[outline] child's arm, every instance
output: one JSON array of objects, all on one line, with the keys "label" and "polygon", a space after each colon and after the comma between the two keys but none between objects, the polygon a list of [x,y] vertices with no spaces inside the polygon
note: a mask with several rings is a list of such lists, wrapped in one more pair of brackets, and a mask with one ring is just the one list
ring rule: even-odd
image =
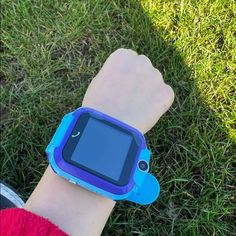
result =
[{"label": "child's arm", "polygon": [[[159,71],[153,67],[149,59],[143,55],[138,55],[133,50],[120,49],[111,54],[98,74],[91,82],[85,95],[82,105],[93,108],[116,118],[129,124],[144,133],[151,129],[162,115],[168,110],[172,103],[174,98],[174,94],[171,87],[165,84]],[[72,184],[58,176],[48,167],[42,178],[34,191],[28,200],[25,206],[26,209],[49,219],[66,232],[72,235],[88,236],[100,235],[107,220],[115,204],[112,200],[99,196],[80,187]]]}]

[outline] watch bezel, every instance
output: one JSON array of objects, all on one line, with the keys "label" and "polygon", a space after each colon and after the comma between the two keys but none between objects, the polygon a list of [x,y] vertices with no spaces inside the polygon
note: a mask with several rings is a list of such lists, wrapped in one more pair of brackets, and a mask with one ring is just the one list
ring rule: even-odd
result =
[{"label": "watch bezel", "polygon": [[[56,164],[60,169],[69,174],[83,181],[109,192],[116,194],[125,194],[132,190],[135,184],[133,176],[136,169],[140,153],[146,146],[145,137],[136,129],[114,118],[103,113],[97,111],[93,109],[83,107],[76,110],[72,114],[73,118],[59,146],[54,148],[53,155]],[[122,171],[124,178],[119,182],[110,179],[92,171],[68,160],[68,158],[64,158],[63,153],[64,148],[68,140],[80,117],[86,114],[88,114],[99,119],[103,119],[103,121],[107,122],[126,131],[133,136],[133,142],[137,145],[137,149],[135,152],[135,156],[126,160],[128,162],[130,170],[127,172],[129,176],[125,175],[125,170]]]}]

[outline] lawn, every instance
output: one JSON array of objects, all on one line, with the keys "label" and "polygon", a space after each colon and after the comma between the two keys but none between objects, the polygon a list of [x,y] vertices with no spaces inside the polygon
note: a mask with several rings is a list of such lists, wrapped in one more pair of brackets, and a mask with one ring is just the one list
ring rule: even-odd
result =
[{"label": "lawn", "polygon": [[141,1],[132,0],[120,1],[90,0],[84,1],[73,0],[69,1],[44,0],[36,1],[24,0],[20,1],[2,0],[1,7],[1,115],[1,178],[18,189],[23,198],[27,199],[39,180],[47,164],[44,151],[54,132],[62,116],[80,106],[86,88],[109,54],[119,47],[130,48],[148,56],[156,67],[163,73],[164,78],[174,89],[176,96],[174,104],[170,110],[146,136],[153,155],[151,170],[160,180],[162,190],[158,201],[149,206],[140,206],[126,202],[118,203],[105,228],[103,235],[146,235],[150,236],[163,235],[232,235],[236,232],[235,221],[236,198],[235,200],[236,134],[236,5],[233,0],[195,0]]}]

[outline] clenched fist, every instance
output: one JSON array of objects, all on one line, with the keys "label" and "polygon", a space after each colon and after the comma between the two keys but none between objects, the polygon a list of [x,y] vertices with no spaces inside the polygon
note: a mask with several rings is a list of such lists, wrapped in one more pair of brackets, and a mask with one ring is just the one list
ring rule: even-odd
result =
[{"label": "clenched fist", "polygon": [[174,99],[174,93],[171,87],[164,82],[161,73],[155,68],[153,66],[150,60],[145,55],[138,55],[135,51],[127,49],[119,49],[110,55],[101,69],[89,86],[85,95],[82,105],[93,108],[116,118],[138,129],[143,133],[145,133],[153,127],[158,120],[170,107]]}]

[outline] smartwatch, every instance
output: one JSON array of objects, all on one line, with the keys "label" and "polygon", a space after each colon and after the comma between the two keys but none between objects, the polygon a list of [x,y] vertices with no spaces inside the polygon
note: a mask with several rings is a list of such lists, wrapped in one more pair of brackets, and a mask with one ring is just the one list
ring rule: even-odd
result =
[{"label": "smartwatch", "polygon": [[160,187],[156,178],[149,173],[150,151],[147,147],[145,139],[141,132],[127,124],[108,115],[88,107],[81,107],[74,111],[65,115],[46,149],[47,156],[51,167],[56,174],[66,179],[71,183],[79,185],[88,190],[115,200],[128,200],[142,205],[149,204],[156,200],[160,191]]}]

